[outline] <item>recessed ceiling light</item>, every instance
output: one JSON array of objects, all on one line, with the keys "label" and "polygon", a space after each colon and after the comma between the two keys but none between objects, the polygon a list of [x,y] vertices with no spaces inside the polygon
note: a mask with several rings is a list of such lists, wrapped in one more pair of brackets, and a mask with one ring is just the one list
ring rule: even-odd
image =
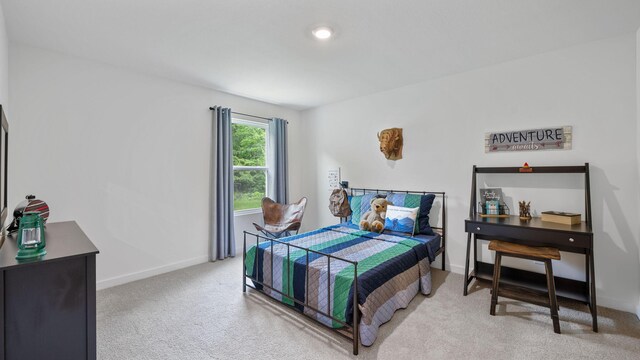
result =
[{"label": "recessed ceiling light", "polygon": [[320,26],[322,27],[315,28],[312,32],[314,36],[318,39],[323,40],[329,39],[333,34],[333,30],[329,28],[324,26]]}]

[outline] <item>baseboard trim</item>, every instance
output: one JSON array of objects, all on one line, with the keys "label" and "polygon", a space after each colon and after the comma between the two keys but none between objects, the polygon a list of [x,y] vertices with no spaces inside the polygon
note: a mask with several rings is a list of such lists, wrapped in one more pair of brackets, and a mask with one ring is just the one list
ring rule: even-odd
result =
[{"label": "baseboard trim", "polygon": [[204,255],[181,261],[132,273],[97,281],[96,286],[97,290],[100,290],[134,281],[139,280],[158,275],[184,268],[195,265],[207,262],[209,259],[207,255]]},{"label": "baseboard trim", "polygon": [[[162,274],[195,265],[207,262],[209,257],[205,255],[181,261],[137,272],[114,277],[98,281],[96,285],[98,291],[103,289]],[[598,294],[598,305],[623,311],[633,313],[640,319],[640,302],[636,304],[632,304],[626,301]],[[446,270],[459,274],[464,274],[464,267],[456,264],[446,262]],[[431,265],[433,269],[441,269],[441,260],[439,256]]]},{"label": "baseboard trim", "polygon": [[635,303],[630,302],[626,300],[615,298],[603,295],[596,290],[598,308],[599,307],[605,307],[631,313],[637,312],[637,307]]},{"label": "baseboard trim", "polygon": [[[448,271],[459,274],[463,274],[464,272],[464,268],[465,267],[454,264],[447,262],[445,264],[445,270]],[[442,260],[441,259],[441,255],[435,259],[433,263],[431,263],[431,268],[437,269],[441,269]]]}]

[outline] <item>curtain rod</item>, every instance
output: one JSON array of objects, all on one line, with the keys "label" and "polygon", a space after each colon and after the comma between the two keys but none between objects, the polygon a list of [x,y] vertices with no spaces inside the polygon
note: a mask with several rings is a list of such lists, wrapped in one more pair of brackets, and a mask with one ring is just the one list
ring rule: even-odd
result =
[{"label": "curtain rod", "polygon": [[[260,117],[262,116],[257,116],[248,114],[237,112],[232,111],[231,113],[233,114],[247,116],[262,119],[270,121],[274,120],[270,118]],[[216,106],[208,108],[211,110],[215,110],[216,108]]]}]

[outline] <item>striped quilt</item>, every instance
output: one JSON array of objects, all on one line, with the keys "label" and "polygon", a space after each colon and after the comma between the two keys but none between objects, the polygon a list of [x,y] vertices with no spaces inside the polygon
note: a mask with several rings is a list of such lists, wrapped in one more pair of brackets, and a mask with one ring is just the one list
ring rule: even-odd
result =
[{"label": "striped quilt", "polygon": [[[358,262],[358,306],[361,312],[360,323],[360,338],[363,345],[370,346],[375,340],[379,326],[390,320],[396,309],[405,308],[418,291],[427,296],[431,291],[431,274],[426,244],[419,239],[364,231],[345,226],[335,225],[306,233],[279,239],[290,244]],[[309,305],[351,325],[353,317],[353,299],[354,265],[343,261],[328,258],[319,254],[309,253],[309,279],[307,284],[306,270],[307,252],[290,246],[289,261],[287,261],[287,246],[266,241],[247,249],[246,274],[304,303],[308,285]],[[296,307],[300,311],[331,327],[339,328],[343,325],[274,292],[255,284],[259,288],[277,300]]]}]

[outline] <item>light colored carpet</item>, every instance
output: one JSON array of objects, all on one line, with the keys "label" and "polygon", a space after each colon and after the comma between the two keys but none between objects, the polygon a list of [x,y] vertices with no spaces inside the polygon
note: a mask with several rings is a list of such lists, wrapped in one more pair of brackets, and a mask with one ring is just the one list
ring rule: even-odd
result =
[{"label": "light colored carpet", "polygon": [[[99,291],[97,295],[97,339],[99,359],[288,359],[327,359],[354,358],[350,341],[314,323],[298,313],[280,306],[251,290],[244,295],[241,290],[241,258],[204,264],[143,280]],[[391,321],[381,327],[378,338],[372,347],[360,347],[360,359],[596,359],[640,359],[640,322],[635,315],[599,307],[600,333],[590,331],[590,317],[585,306],[570,307],[561,302],[560,316],[562,335],[554,335],[548,309],[500,298],[496,317],[489,316],[490,293],[486,286],[477,284],[466,298],[462,296],[462,275],[434,270],[434,290],[431,296],[417,295],[406,309],[397,312]]]}]

